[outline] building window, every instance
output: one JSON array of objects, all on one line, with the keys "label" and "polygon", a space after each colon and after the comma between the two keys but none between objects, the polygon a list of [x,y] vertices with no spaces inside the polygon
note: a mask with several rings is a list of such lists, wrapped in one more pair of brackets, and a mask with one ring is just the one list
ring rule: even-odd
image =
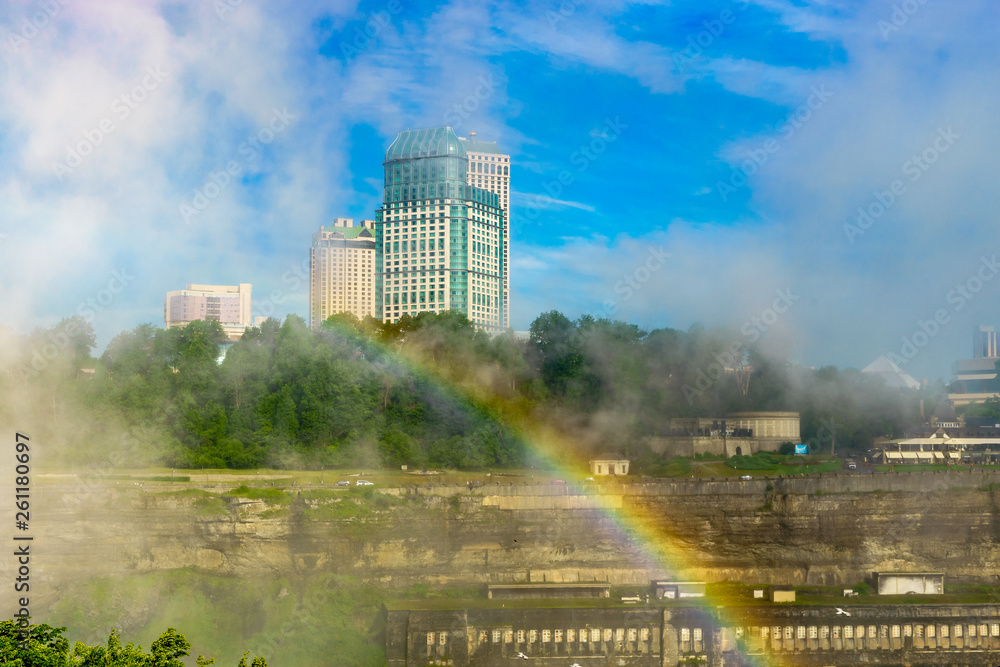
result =
[{"label": "building window", "polygon": [[844,629],[844,639],[853,639],[854,635],[854,630],[853,626],[846,626]]},{"label": "building window", "polygon": [[528,641],[529,643],[533,643],[537,641],[537,631],[533,629],[528,631]]},{"label": "building window", "polygon": [[820,639],[828,639],[830,634],[828,626],[820,626]]},{"label": "building window", "polygon": [[631,629],[628,629],[628,641],[631,642],[635,642],[637,639],[637,630],[633,628],[629,628]]},{"label": "building window", "polygon": [[435,633],[433,632],[428,632],[427,635],[427,644],[430,645],[434,645],[435,643]]},{"label": "building window", "polygon": [[687,628],[681,628],[680,635],[680,642],[690,642],[690,630]]},{"label": "building window", "polygon": [[895,638],[899,638],[901,636],[900,631],[900,626],[898,625],[893,625],[891,628],[891,637]]},{"label": "building window", "polygon": [[548,643],[547,642],[551,641],[551,634],[550,630],[544,629],[546,630],[542,630],[542,642]]},{"label": "building window", "polygon": [[446,645],[447,641],[447,634],[446,632],[443,632],[439,633],[439,645],[443,646]]},{"label": "building window", "polygon": [[840,626],[833,626],[832,631],[832,638],[835,639],[840,639],[840,636],[841,630]]},{"label": "building window", "polygon": [[574,642],[576,639],[576,630],[574,629],[568,629],[567,632],[567,642]]},{"label": "building window", "polygon": [[784,633],[784,639],[789,640],[793,639],[794,634],[794,628],[791,626],[785,626]]},{"label": "building window", "polygon": [[818,628],[815,626],[809,626],[808,631],[808,639],[817,639],[818,635]]},{"label": "building window", "polygon": [[640,629],[640,641],[641,641],[645,642],[649,640],[649,629],[647,628],[644,628]]},{"label": "building window", "polygon": [[615,630],[615,640],[616,642],[620,642],[624,641],[624,629],[619,628]]},{"label": "building window", "polygon": [[796,631],[796,639],[804,639],[806,636],[806,626],[797,626]]},{"label": "building window", "polygon": [[493,630],[492,635],[492,641],[495,645],[496,644],[500,643],[501,637],[501,631],[499,630]]},{"label": "building window", "polygon": [[509,643],[513,642],[513,631],[511,630],[506,630],[504,633],[504,641],[505,643]]},{"label": "building window", "polygon": [[590,635],[590,639],[592,642],[596,642],[600,641],[600,629],[595,628],[591,630]]},{"label": "building window", "polygon": [[556,629],[554,632],[554,643],[558,643],[562,642],[563,638],[563,630],[561,629]]},{"label": "building window", "polygon": [[517,632],[517,643],[524,643],[525,639],[525,632],[524,630],[520,630],[518,631]]}]

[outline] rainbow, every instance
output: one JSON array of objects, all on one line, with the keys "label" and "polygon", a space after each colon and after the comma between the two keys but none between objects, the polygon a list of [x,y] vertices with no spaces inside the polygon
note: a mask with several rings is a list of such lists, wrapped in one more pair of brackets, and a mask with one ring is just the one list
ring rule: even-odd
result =
[{"label": "rainbow", "polygon": [[[327,327],[349,339],[364,338],[369,345],[374,345],[401,370],[410,372],[432,380],[436,388],[457,404],[467,406],[514,429],[538,461],[551,471],[568,479],[578,476],[579,470],[566,462],[575,460],[574,445],[565,436],[544,423],[536,419],[516,403],[504,401],[500,396],[485,393],[481,385],[464,387],[456,381],[445,377],[416,355],[407,355],[346,326]],[[701,569],[690,564],[687,555],[675,545],[676,539],[634,508],[626,504],[620,509],[598,509],[615,530],[622,545],[628,545],[640,554],[648,569],[664,571],[676,580],[690,580],[699,578]],[[744,658],[755,665],[779,665],[776,655],[748,655]],[[739,626],[743,623],[728,616],[725,605],[714,605],[724,624]],[[590,491],[583,485],[573,483],[572,488],[580,495],[586,495]],[[710,597],[706,606],[712,606]]]}]

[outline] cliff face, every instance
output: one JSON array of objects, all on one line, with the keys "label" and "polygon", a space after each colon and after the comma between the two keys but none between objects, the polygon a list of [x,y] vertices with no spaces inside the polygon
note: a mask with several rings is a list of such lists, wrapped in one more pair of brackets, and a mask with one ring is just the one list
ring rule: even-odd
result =
[{"label": "cliff face", "polygon": [[[152,487],[94,487],[82,493],[71,486],[44,487],[33,507],[33,575],[46,583],[43,595],[59,596],[60,582],[190,567],[238,576],[343,574],[396,587],[417,583],[471,585],[492,581],[563,581],[605,579],[617,584],[646,583],[653,577],[680,576],[749,582],[851,584],[878,570],[925,570],[946,572],[948,579],[992,583],[1000,567],[1000,496],[973,488],[930,491],[862,492],[839,489],[800,494],[753,484],[729,493],[704,493],[704,487],[688,487],[690,493],[662,492],[641,485],[605,487],[597,498],[539,487],[421,492],[402,491],[346,502],[334,495],[316,500],[299,498],[280,506],[259,500],[161,495]],[[12,559],[3,559],[4,577],[13,578]]]}]

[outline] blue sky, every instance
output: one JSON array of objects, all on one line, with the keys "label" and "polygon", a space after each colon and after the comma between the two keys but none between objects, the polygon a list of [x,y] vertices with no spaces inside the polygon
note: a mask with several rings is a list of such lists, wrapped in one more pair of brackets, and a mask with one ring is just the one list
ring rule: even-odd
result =
[{"label": "blue sky", "polygon": [[[861,367],[892,352],[915,377],[948,378],[952,361],[969,355],[973,326],[1000,323],[1000,279],[993,280],[992,257],[1000,248],[997,220],[998,13],[996,3],[722,0],[715,2],[338,2],[266,3],[257,1],[50,3],[17,1],[0,4],[0,321],[17,331],[51,325],[64,315],[87,312],[104,346],[113,334],[143,322],[162,324],[163,294],[189,283],[254,283],[255,314],[306,314],[307,285],[303,268],[312,232],[336,217],[371,218],[380,198],[383,152],[400,129],[452,124],[458,133],[496,141],[512,156],[512,325],[525,330],[540,311],[608,315],[651,328],[730,324],[804,364]],[[791,304],[772,321],[770,310],[782,296]]]}]

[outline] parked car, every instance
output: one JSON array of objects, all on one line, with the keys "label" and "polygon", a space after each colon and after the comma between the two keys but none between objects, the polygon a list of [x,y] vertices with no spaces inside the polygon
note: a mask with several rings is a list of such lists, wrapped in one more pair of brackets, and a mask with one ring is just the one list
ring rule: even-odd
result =
[{"label": "parked car", "polygon": [[336,481],[336,486],[341,487],[349,487],[350,485],[350,481],[346,480],[341,480],[337,482]]},{"label": "parked car", "polygon": [[742,475],[740,478],[741,480],[746,481],[754,479],[749,475]]},{"label": "parked car", "polygon": [[372,482],[365,480],[358,479],[356,483],[356,486],[372,486],[373,484]]},{"label": "parked car", "polygon": [[552,483],[555,484],[565,484],[565,481],[560,479],[555,479],[557,480],[552,480]]}]

